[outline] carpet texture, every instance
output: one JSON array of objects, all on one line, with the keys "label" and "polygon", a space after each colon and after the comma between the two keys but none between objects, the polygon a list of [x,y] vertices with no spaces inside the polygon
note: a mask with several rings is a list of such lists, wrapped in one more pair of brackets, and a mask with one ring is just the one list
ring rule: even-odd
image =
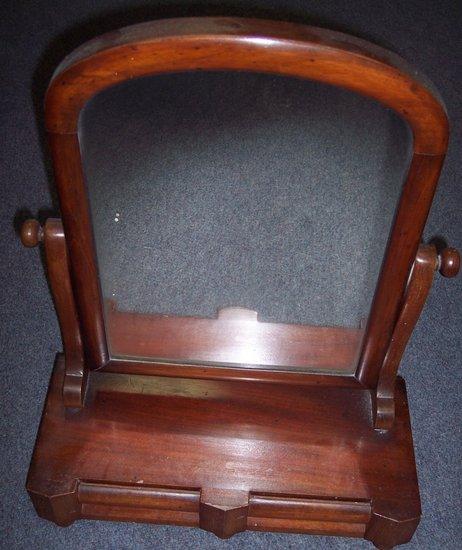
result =
[{"label": "carpet texture", "polygon": [[[406,128],[388,111],[348,93],[308,83],[258,75],[175,75],[141,83],[136,92],[120,88],[92,103],[85,114],[84,136],[95,230],[108,244],[98,249],[106,296],[114,296],[125,308],[213,316],[218,306],[240,305],[258,310],[263,320],[328,324],[356,325],[368,307],[387,227],[408,157]],[[1,34],[2,51],[0,110],[2,193],[0,297],[1,319],[1,489],[0,545],[5,548],[292,548],[347,549],[371,547],[366,541],[267,533],[242,533],[225,542],[199,530],[161,526],[81,521],[64,530],[37,517],[25,491],[24,484],[55,353],[61,349],[59,330],[38,250],[22,249],[16,234],[21,221],[32,214],[42,220],[58,212],[49,157],[44,145],[42,100],[52,72],[62,58],[86,39],[122,26],[159,17],[224,14],[292,20],[348,32],[396,51],[431,78],[446,103],[452,128],[450,148],[425,233],[425,241],[437,237],[462,250],[462,193],[460,188],[462,132],[462,61],[461,10],[453,0],[438,2],[297,1],[151,2],[113,0],[61,2],[8,0],[2,3]],[[462,278],[447,280],[438,276],[400,368],[407,381],[424,518],[408,548],[461,548],[461,440]],[[127,140],[136,141],[136,151],[121,153]],[[118,120],[110,116],[121,103],[127,106]],[[327,251],[322,242],[334,234],[336,243]],[[136,275],[140,282],[136,288],[122,283]],[[149,302],[139,299],[149,289]],[[127,197],[122,208],[119,192]],[[107,193],[110,182],[116,192]]]}]

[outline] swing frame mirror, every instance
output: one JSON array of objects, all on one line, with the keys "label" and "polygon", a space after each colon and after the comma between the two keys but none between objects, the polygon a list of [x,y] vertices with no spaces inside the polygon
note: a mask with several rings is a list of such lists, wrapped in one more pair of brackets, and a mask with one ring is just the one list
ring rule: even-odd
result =
[{"label": "swing frame mirror", "polygon": [[[21,236],[25,247],[43,242],[48,275],[62,334],[64,353],[58,356],[28,478],[28,490],[39,515],[65,526],[80,518],[146,521],[198,526],[225,538],[245,529],[272,530],[365,537],[383,550],[410,540],[420,519],[420,503],[404,381],[397,376],[400,360],[426,299],[436,271],[449,278],[458,274],[460,255],[455,249],[420,244],[448,144],[448,121],[445,109],[433,87],[401,58],[364,41],[336,32],[290,23],[252,19],[210,17],[154,21],[116,31],[90,41],[69,55],[56,70],[46,95],[45,116],[62,219],[49,219],[43,228],[34,219],[24,223]],[[170,361],[143,359],[146,344],[160,350],[152,324],[133,317],[136,328],[123,343],[127,358],[113,357],[108,350],[105,315],[79,135],[79,118],[86,104],[99,92],[128,80],[183,71],[241,71],[267,73],[316,81],[356,92],[392,109],[406,121],[412,132],[412,157],[398,202],[369,315],[363,331],[259,323],[255,312],[238,308],[224,308],[215,320],[173,317],[163,321],[172,335],[159,356],[172,356]],[[255,368],[244,349],[230,345],[247,333],[256,334],[257,354],[267,366]],[[203,335],[210,356],[205,361],[183,333]],[[360,338],[361,350],[354,373],[346,371]],[[317,372],[302,369],[306,356],[316,357]],[[164,457],[169,453],[177,459],[168,463]],[[177,413],[182,410],[180,431]],[[299,362],[300,369],[286,369]],[[113,456],[124,456],[121,464]]]}]

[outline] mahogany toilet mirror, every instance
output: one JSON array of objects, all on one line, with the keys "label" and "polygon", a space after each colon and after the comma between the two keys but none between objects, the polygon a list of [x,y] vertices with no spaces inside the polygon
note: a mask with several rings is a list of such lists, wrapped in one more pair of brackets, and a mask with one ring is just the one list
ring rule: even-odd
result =
[{"label": "mahogany toilet mirror", "polygon": [[[149,22],[104,35],[75,50],[57,69],[46,95],[46,123],[63,221],[50,218],[43,227],[31,219],[21,228],[24,246],[44,245],[47,271],[62,334],[64,352],[57,357],[26,486],[39,515],[65,527],[78,518],[135,521],[198,526],[224,538],[247,529],[364,537],[383,550],[409,541],[418,525],[421,511],[405,385],[397,373],[402,354],[424,304],[436,270],[450,278],[459,271],[460,258],[457,250],[420,243],[448,143],[448,122],[444,107],[431,85],[396,55],[345,34],[290,23],[238,18],[188,18]],[[265,183],[243,182],[241,200],[233,204],[234,183],[224,188],[232,208],[224,231],[237,235],[240,222],[253,218],[251,203],[273,223],[266,268],[254,271],[254,294],[268,294],[282,260],[317,267],[305,296],[297,290],[291,294],[304,325],[288,314],[277,320],[269,312],[253,311],[250,294],[219,306],[217,316],[163,311],[154,304],[170,291],[179,301],[210,273],[200,247],[201,229],[217,221],[221,212],[201,210],[194,194],[203,191],[199,176],[191,183],[195,192],[172,188],[178,158],[193,151],[203,169],[216,137],[233,133],[233,116],[244,113],[230,101],[217,110],[224,114],[218,125],[193,127],[185,140],[174,133],[178,127],[201,121],[188,115],[192,103],[202,102],[203,113],[221,90],[227,98],[237,73],[256,92],[272,89],[309,114],[311,85],[317,96],[366,102],[378,117],[393,117],[410,131],[410,159],[403,176],[376,206],[367,180],[346,188],[341,181],[356,181],[333,155],[331,170],[338,180],[337,191],[326,197],[314,174],[292,206],[294,217],[312,207],[312,217],[291,225],[291,212],[265,202]],[[173,127],[172,142],[157,141],[158,159],[132,128],[129,116],[142,100],[134,85],[155,92],[171,109],[159,117],[154,133]],[[234,141],[246,163],[253,163],[252,139],[265,139],[262,118],[251,118],[255,109],[287,130],[283,100],[277,113],[265,111],[266,93],[248,96],[246,131]],[[309,120],[314,136],[305,152],[311,158],[341,132],[349,110],[338,108],[327,127]],[[97,108],[108,111],[122,89],[127,107],[107,128],[98,117]],[[142,292],[131,294],[139,273],[149,274],[153,265],[167,265],[162,285],[153,277]],[[379,144],[367,124],[359,121],[356,144],[361,155]],[[299,236],[307,254],[287,252],[276,237],[290,231]],[[232,288],[233,274],[226,246],[217,244],[214,255],[225,259],[219,279]],[[127,134],[141,144],[137,156],[117,164]],[[329,221],[320,241],[303,242],[303,234],[315,221]],[[263,141],[271,161],[269,186],[277,186],[278,147]],[[365,231],[360,249],[339,242],[347,225],[346,243],[354,230]],[[181,279],[180,257],[206,267]],[[148,189],[136,170],[146,162],[153,169]],[[374,284],[358,306],[349,291]],[[211,95],[202,94],[195,78],[211,79]],[[180,90],[183,107],[167,100],[172,89]],[[342,313],[340,303],[354,303],[352,320]],[[158,186],[173,197],[156,206]],[[372,233],[366,213],[384,220]],[[217,151],[223,162],[231,142],[225,140]],[[305,165],[287,176],[303,180]],[[249,251],[263,248],[247,236]],[[182,233],[171,234],[190,213]],[[321,126],[328,132],[325,143],[316,133]],[[114,162],[101,168],[104,154]],[[162,214],[164,205],[173,207],[173,213]],[[158,222],[154,230],[149,224],[151,214]],[[239,274],[239,256],[231,262]],[[289,151],[304,140],[294,139]],[[278,198],[284,201],[284,182]]]}]

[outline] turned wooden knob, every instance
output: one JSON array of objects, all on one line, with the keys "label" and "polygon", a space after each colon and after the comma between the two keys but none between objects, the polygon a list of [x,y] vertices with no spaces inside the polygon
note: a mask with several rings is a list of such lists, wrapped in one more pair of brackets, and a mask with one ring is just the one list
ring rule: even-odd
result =
[{"label": "turned wooden knob", "polygon": [[33,219],[29,219],[24,222],[21,228],[20,236],[22,244],[26,247],[35,247],[38,243],[42,241],[43,235],[43,230],[40,224],[37,220]]},{"label": "turned wooden knob", "polygon": [[458,274],[460,267],[460,255],[457,249],[450,247],[443,249],[439,255],[439,271],[443,276],[448,278],[456,276]]}]

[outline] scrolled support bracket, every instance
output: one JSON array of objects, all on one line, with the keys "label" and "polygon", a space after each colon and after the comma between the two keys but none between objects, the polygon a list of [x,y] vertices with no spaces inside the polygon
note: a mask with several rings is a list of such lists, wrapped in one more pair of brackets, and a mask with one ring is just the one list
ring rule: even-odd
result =
[{"label": "scrolled support bracket", "polygon": [[390,345],[386,354],[374,399],[374,428],[386,431],[392,427],[395,416],[394,392],[398,369],[405,349],[414,328],[420,316],[432,284],[435,272],[439,271],[444,277],[453,277],[458,274],[460,267],[460,253],[454,248],[447,247],[438,253],[435,245],[420,245],[409,278],[399,315],[393,333]]},{"label": "scrolled support bracket", "polygon": [[34,219],[30,219],[24,222],[21,229],[21,240],[24,246],[31,248],[43,242],[45,253],[46,267],[51,290],[59,322],[63,344],[65,363],[65,374],[63,386],[63,402],[66,407],[83,407],[87,379],[82,342],[79,323],[71,282],[67,249],[63,227],[60,219],[49,218],[43,227]]}]

